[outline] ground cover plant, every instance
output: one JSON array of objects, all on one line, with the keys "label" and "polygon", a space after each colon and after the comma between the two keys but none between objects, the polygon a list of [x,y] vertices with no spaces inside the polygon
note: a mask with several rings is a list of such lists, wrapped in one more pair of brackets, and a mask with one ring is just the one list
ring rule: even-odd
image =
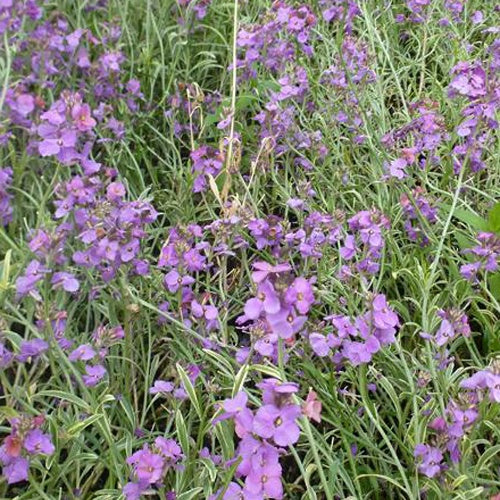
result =
[{"label": "ground cover plant", "polygon": [[500,161],[497,120],[500,98],[500,8],[490,0],[233,0],[0,0],[0,498],[33,499],[390,499],[499,499],[500,495]]}]

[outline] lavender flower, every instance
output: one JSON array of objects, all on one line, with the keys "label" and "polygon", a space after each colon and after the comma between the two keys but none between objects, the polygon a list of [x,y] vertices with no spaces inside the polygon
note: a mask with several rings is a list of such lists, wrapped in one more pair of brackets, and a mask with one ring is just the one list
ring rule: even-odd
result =
[{"label": "lavender flower", "polygon": [[55,448],[50,437],[39,429],[34,429],[28,433],[24,439],[24,446],[26,450],[29,453],[33,455],[39,454],[50,455],[54,454]]},{"label": "lavender flower", "polygon": [[20,352],[17,357],[18,361],[25,363],[29,360],[33,360],[40,356],[43,353],[48,350],[49,346],[47,342],[42,339],[34,339],[30,341],[22,341],[20,348]]},{"label": "lavender flower", "polygon": [[12,194],[8,193],[12,183],[12,178],[13,172],[11,168],[0,168],[0,226],[5,226],[12,221],[13,215],[13,209],[11,205],[12,198]]},{"label": "lavender flower", "polygon": [[487,389],[490,401],[500,403],[500,375],[490,370],[487,369],[479,371],[470,377],[461,381],[460,387],[465,389],[479,391]]},{"label": "lavender flower", "polygon": [[301,413],[299,407],[295,405],[288,405],[278,408],[273,405],[263,405],[256,413],[253,423],[253,432],[259,436],[268,439],[272,438],[278,446],[286,446],[296,443],[299,437],[300,430],[296,422]]},{"label": "lavender flower", "polygon": [[96,385],[103,379],[107,372],[104,366],[100,365],[87,365],[85,368],[85,372],[86,374],[82,376],[85,386],[92,387]]},{"label": "lavender flower", "polygon": [[424,444],[419,444],[415,447],[414,456],[421,459],[417,469],[423,474],[430,478],[432,478],[441,473],[444,467],[442,463],[443,455],[440,449]]}]

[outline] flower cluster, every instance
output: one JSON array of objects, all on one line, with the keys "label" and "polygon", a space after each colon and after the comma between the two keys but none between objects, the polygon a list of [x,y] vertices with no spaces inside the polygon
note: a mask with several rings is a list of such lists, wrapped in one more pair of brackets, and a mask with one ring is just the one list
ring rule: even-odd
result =
[{"label": "flower cluster", "polygon": [[482,394],[484,392],[488,392],[488,397],[491,402],[500,403],[500,371],[498,362],[494,362],[491,368],[488,368],[477,372],[470,377],[461,381],[460,387],[474,393]]},{"label": "flower cluster", "polygon": [[[29,294],[40,300],[37,286],[45,276],[50,275],[52,288],[74,293],[79,290],[80,284],[74,274],[66,271],[54,271],[53,264],[66,265],[69,259],[65,254],[66,249],[70,249],[72,261],[78,266],[99,271],[104,281],[111,280],[122,265],[132,265],[134,272],[138,274],[146,274],[148,269],[147,262],[138,258],[141,239],[146,235],[144,227],[155,220],[157,214],[149,203],[141,201],[128,202],[124,200],[126,192],[124,185],[113,180],[115,172],[108,172],[109,177],[102,181],[99,176],[83,177],[76,175],[69,181],[58,186],[56,190],[59,198],[55,203],[57,208],[54,215],[55,219],[66,219],[53,230],[40,229],[33,234],[29,246],[36,257],[27,267],[24,275],[18,278],[16,282],[17,296],[22,297]],[[80,245],[80,249],[72,251],[70,245]]]},{"label": "flower cluster", "polygon": [[93,344],[82,344],[77,347],[68,355],[68,359],[73,362],[84,361],[84,375],[82,375],[82,380],[87,387],[95,387],[105,376],[107,371],[102,363],[108,353],[110,347],[124,338],[125,334],[121,326],[112,327],[100,325],[95,331],[92,336]]},{"label": "flower cluster", "polygon": [[377,209],[370,211],[361,211],[348,220],[349,231],[344,238],[340,253],[341,258],[352,263],[342,265],[339,277],[344,280],[349,279],[357,273],[364,275],[372,275],[378,272],[379,268],[379,261],[381,257],[384,246],[384,241],[383,230],[388,230],[390,226],[389,219]]},{"label": "flower cluster", "polygon": [[205,18],[207,14],[208,8],[211,4],[212,0],[180,0],[179,5],[187,10],[191,8],[195,15],[196,19],[201,20]]},{"label": "flower cluster", "polygon": [[440,160],[437,149],[450,138],[446,130],[443,117],[439,114],[436,103],[429,100],[421,102],[412,103],[410,109],[416,116],[408,124],[387,133],[380,139],[385,148],[394,152],[398,157],[386,165],[388,176],[400,179],[407,177],[407,168],[412,165],[416,165],[422,168],[426,168],[430,165],[438,165]]},{"label": "flower cluster", "polygon": [[247,300],[244,307],[244,314],[237,318],[237,324],[244,325],[245,330],[250,334],[255,351],[261,355],[277,361],[278,353],[278,340],[281,339],[292,343],[294,338],[302,330],[307,320],[307,316],[315,299],[312,285],[314,281],[301,277],[292,277],[290,264],[271,265],[260,261],[253,264],[252,280],[257,286],[256,296]]},{"label": "flower cluster", "polygon": [[309,334],[309,342],[314,353],[321,357],[331,357],[333,362],[339,365],[346,361],[355,366],[370,362],[375,354],[385,346],[395,342],[395,336],[399,322],[399,317],[391,308],[383,294],[376,294],[370,300],[368,311],[354,318],[342,315],[335,315],[324,318],[330,321],[333,326],[333,332],[325,334],[316,331]]},{"label": "flower cluster", "polygon": [[[487,400],[491,403],[500,403],[500,373],[498,362],[494,362],[492,366],[476,373],[460,382],[460,387],[463,391],[459,393],[458,401],[450,400],[443,415],[435,418],[429,423],[429,428],[433,433],[429,444],[420,443],[415,448],[415,457],[419,458],[418,470],[423,474],[431,478],[439,475],[450,467],[444,459],[447,455],[453,464],[459,463],[461,458],[460,444],[462,439],[473,427],[479,423],[479,404],[486,392],[488,396]],[[462,317],[460,324],[466,325]]]},{"label": "flower cluster", "polygon": [[[237,43],[240,50],[237,66],[240,71],[240,78],[257,78],[256,68],[260,65],[277,74],[283,70],[287,62],[292,62],[301,50],[308,56],[313,52],[309,43],[312,30],[316,23],[316,18],[310,7],[303,5],[296,8],[290,6],[281,0],[274,3],[271,10],[264,15],[265,23],[248,26],[239,30]],[[298,46],[292,42],[298,42]]]},{"label": "flower cluster", "polygon": [[[4,8],[0,16],[6,16],[8,22],[2,24],[0,29],[15,30],[22,25],[24,34],[12,36],[10,41],[14,52],[13,67],[22,71],[14,86],[7,89],[5,99],[8,124],[16,125],[19,129],[38,133],[41,139],[33,143],[33,152],[38,152],[38,145],[43,156],[57,155],[70,163],[71,150],[76,144],[75,135],[79,136],[93,128],[95,118],[101,121],[107,120],[105,126],[113,132],[121,126],[120,122],[110,115],[113,109],[111,102],[123,100],[131,111],[136,111],[142,98],[139,82],[134,79],[122,84],[121,78],[123,73],[121,65],[124,60],[124,55],[113,47],[120,36],[120,29],[104,22],[100,40],[88,29],[78,29],[71,31],[69,22],[59,14],[41,22],[42,11],[33,0],[20,2],[11,2],[10,8]],[[77,75],[80,91],[76,93],[66,92],[67,96],[85,94],[99,102],[99,107],[93,111],[94,117],[90,117],[88,105],[77,102],[76,109],[65,109],[60,100],[55,103],[42,123],[34,126],[39,113],[45,106],[45,100],[52,98],[50,93],[60,81],[70,81]],[[0,134],[0,143],[6,143],[13,134],[9,131]],[[75,104],[70,97],[70,108]],[[62,147],[69,150],[61,152]],[[28,19],[37,23],[28,23]]]},{"label": "flower cluster", "polygon": [[371,66],[371,62],[367,45],[351,36],[346,36],[334,59],[334,63],[323,73],[321,81],[327,88],[331,87],[334,91],[335,98],[330,100],[329,105],[334,119],[341,125],[341,129],[353,134],[353,139],[356,144],[364,143],[365,138],[362,131],[364,122],[360,108],[359,97],[362,93],[368,91],[367,87],[376,80],[376,75]]},{"label": "flower cluster", "polygon": [[421,246],[425,246],[429,244],[429,239],[424,228],[422,226],[421,220],[426,220],[431,228],[437,221],[437,208],[432,205],[426,197],[423,187],[416,187],[411,193],[411,198],[405,193],[400,196],[400,203],[403,209],[405,220],[404,227],[410,240],[414,242],[418,242]]},{"label": "flower cluster", "polygon": [[277,84],[278,89],[268,92],[268,101],[254,118],[260,126],[260,151],[267,152],[273,150],[278,157],[287,152],[293,154],[293,164],[308,170],[312,169],[311,159],[305,157],[312,154],[316,158],[322,160],[327,152],[322,135],[319,131],[305,132],[299,122],[299,105],[304,103],[308,113],[314,111],[314,105],[309,99],[309,80],[306,69],[298,62],[302,53],[309,57],[313,52],[310,43],[312,29],[316,23],[316,18],[308,4],[296,7],[288,6],[285,2],[280,1],[274,3],[271,9],[265,14],[263,24],[256,24],[242,28],[238,33],[238,46],[241,51],[236,65],[241,79],[256,79],[260,67],[279,77]]},{"label": "flower cluster", "polygon": [[[165,380],[157,379],[149,390],[148,393],[154,396],[158,395],[163,397],[171,395],[177,400],[180,401],[186,400],[188,396],[184,383],[181,380],[177,385],[173,382]],[[193,386],[201,373],[201,368],[195,364],[190,364],[185,367],[187,376]]]},{"label": "flower cluster", "polygon": [[3,0],[0,4],[0,35],[8,34],[10,36],[19,31],[20,28],[24,19],[27,18],[32,21],[36,21],[40,19],[42,15],[42,10],[37,4],[37,0],[28,0],[21,2],[17,2],[13,0]]},{"label": "flower cluster", "polygon": [[12,194],[9,193],[9,189],[12,183],[12,177],[13,173],[11,168],[5,167],[7,168],[0,168],[0,226],[4,226],[11,222],[13,215],[13,209],[11,205],[12,198]]},{"label": "flower cluster", "polygon": [[132,480],[125,485],[122,492],[127,500],[138,500],[145,491],[154,486],[160,486],[162,480],[169,470],[182,468],[180,462],[184,456],[180,447],[174,439],[169,439],[162,437],[157,437],[154,442],[154,446],[151,448],[146,445],[140,450],[134,453],[127,458],[127,462],[132,468]]},{"label": "flower cluster", "polygon": [[193,192],[198,192],[205,191],[207,187],[207,179],[211,176],[215,178],[220,172],[222,170],[224,163],[224,155],[219,151],[211,147],[205,145],[191,151],[192,171],[195,176],[193,187]]},{"label": "flower cluster", "polygon": [[468,321],[467,315],[461,311],[456,309],[451,309],[449,310],[439,310],[437,314],[441,318],[441,322],[437,332],[433,335],[426,333],[421,334],[422,337],[432,341],[439,347],[441,347],[449,343],[457,337],[470,337],[471,331]]},{"label": "flower cluster", "polygon": [[[334,496],[371,495],[371,481],[345,482],[347,463],[367,477],[383,460],[379,422],[392,429],[411,423],[397,451],[414,457],[416,470],[427,477],[425,488],[446,482],[461,497],[461,485],[488,496],[495,484],[494,453],[486,445],[500,399],[500,363],[471,370],[471,358],[479,361],[496,349],[494,334],[473,343],[471,327],[490,329],[498,303],[475,298],[467,284],[445,269],[458,258],[452,245],[442,244],[427,274],[437,230],[439,197],[454,189],[463,205],[479,213],[497,178],[486,175],[498,129],[500,46],[497,27],[486,26],[494,12],[467,11],[464,0],[407,0],[369,12],[359,0],[320,0],[313,2],[274,0],[265,8],[254,2],[236,2],[236,20],[222,8],[209,9],[213,0],[177,0],[160,16],[161,1],[123,7],[118,0],[89,0],[65,13],[69,1],[0,0],[0,35],[7,48],[0,100],[0,235],[0,305],[0,390],[2,426],[0,496],[36,497],[42,485],[46,496],[78,497],[101,492],[134,500],[155,495],[170,500],[191,495],[217,500],[305,497],[312,491],[328,496],[328,483],[335,484]],[[472,282],[499,269],[500,243],[492,218],[459,271]],[[18,416],[41,406],[60,435],[54,444],[42,417]],[[337,466],[323,474],[332,461],[313,452],[316,438],[335,451]],[[62,484],[56,461],[78,455],[78,464]],[[182,168],[174,174],[155,162],[166,151]],[[415,276],[427,278],[425,304],[420,307]],[[298,445],[306,419],[322,424]],[[383,403],[396,391],[404,412]],[[393,460],[384,460],[384,476],[398,473]],[[396,482],[385,482],[388,497],[399,495]],[[216,406],[214,426],[206,425],[207,410]],[[455,230],[458,211],[446,222],[449,235]],[[386,160],[381,179],[372,158]],[[427,387],[437,366],[438,378],[431,396]],[[222,401],[221,392],[235,383],[232,398]],[[368,453],[357,453],[357,446],[375,440]],[[408,237],[387,234],[398,223]],[[216,70],[233,56],[227,75]],[[299,387],[309,387],[306,401],[299,400]],[[474,462],[485,464],[480,475],[471,472]],[[168,211],[176,194],[184,205]],[[218,193],[225,167],[231,176]],[[147,49],[129,45],[146,37]],[[494,279],[483,283],[492,299]],[[223,39],[234,36],[233,54]],[[154,438],[146,441],[144,429],[154,429]],[[394,18],[405,26],[386,29]],[[396,343],[399,366],[389,351]],[[409,267],[414,261],[424,263],[415,273]],[[417,357],[423,344],[431,356]],[[302,482],[296,471],[312,472]],[[419,339],[419,320],[426,325]],[[424,404],[420,413],[411,400]]]},{"label": "flower cluster", "polygon": [[429,424],[429,428],[434,432],[429,444],[418,444],[415,448],[414,453],[415,457],[419,459],[418,470],[426,476],[431,478],[439,475],[449,468],[444,458],[448,455],[452,463],[457,464],[460,460],[461,456],[460,445],[461,441],[468,431],[470,431],[478,419],[479,415],[476,405],[477,401],[473,398],[464,397],[460,404],[451,399],[445,410],[444,416],[435,417]]},{"label": "flower cluster", "polygon": [[342,222],[344,218],[344,214],[338,211],[334,216],[317,212],[313,212],[306,216],[302,227],[294,231],[290,231],[284,235],[284,239],[288,247],[297,251],[303,259],[309,258],[320,259],[327,247],[335,245],[341,239],[342,231]]},{"label": "flower cluster", "polygon": [[497,90],[499,85],[498,68],[498,63],[500,56],[497,49],[492,44],[492,61],[488,64],[481,61],[461,62],[452,68],[452,78],[449,88],[449,96],[456,99],[460,97],[466,99],[466,104],[462,111],[463,118],[460,124],[456,127],[455,132],[461,141],[454,146],[453,151],[455,156],[454,170],[457,174],[464,166],[466,160],[472,172],[478,172],[486,167],[485,161],[488,146],[494,142],[494,131],[498,129],[498,122],[496,118],[496,111],[500,104],[500,97]]},{"label": "flower cluster", "polygon": [[40,429],[44,422],[45,418],[41,415],[34,417],[22,416],[11,419],[11,433],[4,439],[0,449],[0,462],[2,466],[2,473],[7,480],[8,484],[16,483],[28,480],[30,460],[39,455],[52,455],[55,449],[50,436]]},{"label": "flower cluster", "polygon": [[210,243],[204,240],[203,228],[199,225],[191,224],[184,228],[180,227],[171,230],[168,238],[161,251],[158,263],[159,267],[166,267],[168,271],[164,278],[164,285],[167,291],[173,294],[178,294],[179,300],[179,308],[178,312],[172,311],[172,315],[179,315],[186,326],[198,325],[203,331],[208,332],[219,328],[218,310],[211,302],[211,296],[207,293],[196,295],[192,285],[196,284],[195,274],[211,269],[212,265],[208,263],[207,254],[211,247]]},{"label": "flower cluster", "polygon": [[223,413],[216,418],[215,422],[227,419],[233,419],[235,426],[235,431],[240,440],[235,458],[240,460],[236,470],[236,475],[245,479],[243,489],[236,483],[232,483],[222,498],[227,500],[238,497],[259,499],[268,498],[279,499],[283,498],[282,473],[282,467],[279,461],[282,448],[295,444],[299,440],[300,430],[296,420],[302,415],[300,406],[293,402],[293,395],[298,392],[298,385],[291,383],[283,383],[276,379],[265,379],[256,386],[262,390],[262,404],[255,412],[248,408],[248,396],[245,392],[241,391],[232,399],[225,400],[223,404]]},{"label": "flower cluster", "polygon": [[353,28],[353,21],[361,12],[355,0],[320,0],[319,4],[322,10],[322,16],[325,21],[332,24],[334,22],[344,27],[346,34],[351,35]]},{"label": "flower cluster", "polygon": [[500,258],[500,239],[495,233],[480,232],[477,237],[479,244],[474,247],[465,250],[464,253],[472,255],[475,260],[474,262],[462,265],[459,272],[467,279],[471,281],[476,281],[477,275],[480,271],[495,271],[498,269]]}]

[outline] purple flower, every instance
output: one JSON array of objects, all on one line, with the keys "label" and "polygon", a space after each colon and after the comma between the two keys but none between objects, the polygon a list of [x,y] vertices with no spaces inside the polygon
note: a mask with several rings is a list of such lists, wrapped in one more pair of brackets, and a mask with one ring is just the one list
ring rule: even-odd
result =
[{"label": "purple flower", "polygon": [[87,361],[91,359],[96,356],[96,353],[92,346],[88,344],[83,344],[78,347],[71,352],[67,358],[71,361],[75,361],[80,360]]},{"label": "purple flower", "polygon": [[443,468],[442,459],[443,461],[443,455],[440,449],[423,444],[419,444],[415,447],[414,456],[416,457],[420,457],[421,461],[418,466],[418,470],[427,477],[432,478],[439,474]]},{"label": "purple flower", "polygon": [[476,390],[489,389],[489,399],[493,402],[500,403],[500,375],[499,375],[488,370],[483,370],[476,373],[470,377],[461,381],[460,387],[471,390]]},{"label": "purple flower", "polygon": [[397,158],[389,163],[388,168],[389,173],[391,177],[394,177],[398,179],[402,179],[407,176],[405,169],[408,165],[408,162],[403,158]]},{"label": "purple flower", "polygon": [[224,164],[224,155],[217,150],[205,145],[191,152],[192,168],[193,173],[196,175],[193,187],[193,192],[201,192],[206,190],[207,186],[207,180],[208,176],[216,177],[220,172]]},{"label": "purple flower", "polygon": [[270,404],[266,404],[257,410],[253,423],[253,432],[259,436],[268,439],[273,438],[275,443],[279,446],[287,446],[297,442],[300,434],[300,429],[295,420],[302,414],[299,406],[292,404],[286,405],[280,408]]},{"label": "purple flower", "polygon": [[211,305],[204,305],[200,304],[196,299],[191,302],[191,307],[192,313],[195,318],[206,318],[207,322],[211,322],[215,321],[218,317],[218,311],[216,307]]},{"label": "purple flower", "polygon": [[184,286],[189,285],[195,282],[195,279],[190,276],[181,276],[175,269],[167,273],[164,279],[164,284],[169,291],[173,293],[177,292],[180,286]]},{"label": "purple flower", "polygon": [[381,294],[376,295],[372,302],[373,312],[373,322],[376,328],[382,329],[393,328],[399,324],[399,319],[396,313],[392,311],[387,303],[385,296]]},{"label": "purple flower", "polygon": [[452,70],[452,74],[455,75],[450,84],[450,95],[453,96],[457,94],[473,99],[484,96],[487,92],[486,87],[486,74],[484,68],[478,63],[459,62]]},{"label": "purple flower", "polygon": [[340,248],[340,253],[341,257],[347,260],[348,260],[352,259],[355,255],[357,251],[356,242],[355,237],[351,235],[347,235],[345,239],[344,240],[344,244],[345,245]]},{"label": "purple flower", "polygon": [[355,336],[357,333],[356,327],[352,324],[351,319],[347,316],[336,315],[325,319],[331,319],[332,323],[337,330],[338,334],[340,338],[346,338],[350,336]]},{"label": "purple flower", "polygon": [[449,435],[456,438],[460,438],[465,435],[466,430],[470,428],[478,418],[479,414],[478,412],[474,407],[463,409],[454,404],[450,404],[447,410],[451,420],[451,425],[449,425],[447,430]]},{"label": "purple flower", "polygon": [[107,373],[106,369],[101,365],[88,365],[85,367],[86,375],[81,376],[85,385],[89,387],[93,387],[99,383]]},{"label": "purple flower", "polygon": [[279,463],[279,454],[277,448],[265,441],[260,440],[250,433],[249,433],[242,437],[237,450],[238,454],[242,459],[237,469],[237,473],[240,475],[246,476],[251,472],[254,467],[262,465],[266,463]]},{"label": "purple flower", "polygon": [[39,128],[39,132],[42,137],[46,137],[39,143],[38,148],[39,152],[42,157],[57,155],[60,159],[65,154],[71,153],[75,154],[73,149],[77,142],[77,136],[75,130],[68,130],[58,131],[57,128],[47,125],[42,124]]},{"label": "purple flower", "polygon": [[148,486],[140,483],[130,482],[124,486],[122,491],[124,495],[127,500],[140,500],[141,496],[143,492]]},{"label": "purple flower", "polygon": [[257,296],[247,301],[244,308],[245,315],[250,319],[257,319],[263,311],[269,314],[277,313],[280,310],[281,306],[279,298],[272,285],[269,281],[265,281],[260,283],[257,290]]},{"label": "purple flower", "polygon": [[12,182],[12,178],[13,172],[11,168],[0,168],[0,226],[4,226],[11,222],[13,214],[13,209],[11,205],[12,196],[9,192]]},{"label": "purple flower", "polygon": [[275,353],[276,345],[279,337],[275,334],[269,333],[271,334],[266,334],[260,338],[255,342],[254,347],[257,352],[263,356],[271,356]]},{"label": "purple flower", "polygon": [[35,359],[48,349],[49,347],[48,343],[42,339],[37,338],[30,341],[22,341],[20,348],[20,352],[16,358],[21,362],[25,362],[31,359]]},{"label": "purple flower", "polygon": [[247,408],[248,396],[244,391],[239,391],[233,399],[226,399],[223,404],[224,412],[220,415],[216,421],[232,418],[235,423],[235,431],[238,436],[242,438],[252,431],[253,421],[253,415],[250,409]]},{"label": "purple flower", "polygon": [[427,333],[421,333],[422,338],[432,339],[440,348],[458,336],[470,337],[471,332],[466,314],[456,309],[451,309],[449,310],[440,310],[438,314],[442,319],[439,329],[433,337]]},{"label": "purple flower", "polygon": [[155,445],[157,449],[161,452],[166,461],[166,465],[173,465],[177,463],[183,456],[182,449],[174,439],[167,439],[163,437],[157,437],[155,440]]},{"label": "purple flower", "polygon": [[483,19],[484,19],[484,15],[482,11],[476,10],[471,16],[471,20],[473,24],[478,24],[482,23]]},{"label": "purple flower", "polygon": [[60,288],[62,287],[65,291],[73,293],[78,291],[80,286],[79,282],[72,273],[60,272],[56,272],[53,276],[51,282],[54,289]]},{"label": "purple flower", "polygon": [[96,122],[91,116],[91,112],[90,107],[86,104],[76,104],[73,108],[71,112],[72,117],[76,126],[79,131],[83,132],[91,130],[96,124]]},{"label": "purple flower", "polygon": [[36,260],[32,260],[28,265],[25,271],[24,276],[19,277],[16,281],[16,291],[18,297],[22,297],[32,292],[36,297],[40,297],[38,293],[35,289],[36,285],[43,277],[48,271],[40,262]]},{"label": "purple flower", "polygon": [[206,257],[200,254],[198,250],[194,249],[189,249],[183,256],[184,262],[188,271],[192,272],[201,271],[206,268]]},{"label": "purple flower", "polygon": [[0,369],[4,369],[9,365],[12,360],[14,356],[14,355],[10,350],[6,348],[4,344],[0,342]]},{"label": "purple flower", "polygon": [[287,303],[294,306],[300,314],[306,315],[314,301],[314,296],[312,287],[310,281],[301,277],[297,277],[287,290],[285,295],[285,299]]},{"label": "purple flower", "polygon": [[107,198],[111,201],[119,201],[123,199],[126,194],[125,186],[120,182],[111,182],[106,189],[106,194]]},{"label": "purple flower", "polygon": [[243,500],[244,498],[241,486],[235,482],[230,482],[226,489],[224,493],[221,498],[222,489],[218,490],[215,494],[210,496],[208,500],[220,500],[222,497],[222,500]]},{"label": "purple flower", "polygon": [[329,344],[328,340],[326,336],[319,333],[314,332],[309,335],[309,342],[315,354],[321,357],[329,356],[331,348]]},{"label": "purple flower", "polygon": [[[28,116],[35,108],[35,100],[33,96],[29,94],[20,94],[15,101],[15,111],[24,117]],[[12,107],[11,105],[11,109],[13,109]]]},{"label": "purple flower", "polygon": [[26,481],[28,478],[29,463],[27,459],[23,457],[18,457],[8,461],[7,463],[4,463],[3,472],[4,475],[7,479],[7,484],[12,484],[24,481]]},{"label": "purple flower", "polygon": [[307,320],[307,316],[298,316],[290,309],[282,309],[275,314],[268,314],[267,317],[268,322],[273,333],[286,340],[292,338],[294,334],[298,333],[302,328]]},{"label": "purple flower", "polygon": [[156,380],[153,386],[149,389],[149,393],[152,394],[160,394],[169,393],[173,391],[174,389],[174,384],[171,382],[166,381],[162,380]]},{"label": "purple flower", "polygon": [[260,261],[253,263],[253,267],[255,270],[252,274],[252,280],[257,284],[267,279],[269,275],[278,274],[292,270],[290,264],[286,263],[279,264],[274,266],[264,261]]},{"label": "purple flower", "polygon": [[283,495],[283,488],[281,480],[282,469],[280,463],[273,463],[260,467],[254,468],[247,477],[245,481],[245,490],[249,492],[244,494],[244,498],[253,498],[249,495],[254,495],[258,498],[266,497],[276,499],[281,499]]},{"label": "purple flower", "polygon": [[349,341],[344,341],[342,345],[342,355],[354,366],[370,362],[373,356],[380,348],[380,344],[374,336],[370,336],[365,342]]},{"label": "purple flower", "polygon": [[153,484],[159,482],[162,477],[165,463],[162,456],[151,452],[145,445],[144,448],[136,452],[125,460],[128,464],[133,466],[134,473],[139,481],[145,484]]},{"label": "purple flower", "polygon": [[288,382],[283,382],[277,379],[272,378],[268,378],[257,384],[257,387],[263,391],[262,398],[264,404],[268,405],[272,405],[280,407],[291,403],[291,396],[297,393],[299,389],[298,385],[296,383]]},{"label": "purple flower", "polygon": [[461,274],[469,280],[474,281],[478,272],[481,270],[490,271],[496,271],[498,268],[498,262],[500,258],[500,238],[493,233],[482,232],[478,234],[477,239],[480,244],[463,252],[478,257],[475,263],[462,265],[460,269]]},{"label": "purple flower", "polygon": [[35,455],[38,454],[51,455],[55,452],[55,448],[51,440],[50,436],[44,433],[39,429],[36,429],[29,431],[24,440],[24,446],[28,453]]}]

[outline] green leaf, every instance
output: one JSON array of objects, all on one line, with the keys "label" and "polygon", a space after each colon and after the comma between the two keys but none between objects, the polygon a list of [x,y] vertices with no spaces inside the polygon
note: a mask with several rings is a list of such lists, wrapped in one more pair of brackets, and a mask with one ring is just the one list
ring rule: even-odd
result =
[{"label": "green leaf", "polygon": [[46,390],[38,392],[37,396],[41,398],[45,397],[50,398],[54,398],[69,402],[88,413],[92,412],[91,406],[82,399],[75,395],[68,392],[57,390]]},{"label": "green leaf", "polygon": [[250,107],[251,104],[258,101],[258,98],[255,96],[247,94],[246,94],[239,96],[236,101],[235,107],[237,111],[245,108]]},{"label": "green leaf", "polygon": [[500,233],[500,202],[497,202],[490,211],[488,217],[488,230],[493,232]]},{"label": "green leaf", "polygon": [[200,461],[206,468],[208,472],[211,482],[215,482],[215,481],[217,477],[217,470],[214,464],[211,460],[205,459],[200,459]]},{"label": "green leaf", "polygon": [[189,455],[189,434],[186,427],[185,421],[180,410],[177,410],[175,416],[176,431],[179,442],[183,451],[185,455]]},{"label": "green leaf", "polygon": [[455,235],[455,238],[461,250],[463,250],[471,247],[475,245],[473,241],[462,234],[457,232]]},{"label": "green leaf", "polygon": [[185,492],[181,494],[176,498],[179,500],[189,500],[201,497],[198,494],[202,492],[204,488],[198,487],[186,492]]},{"label": "green leaf", "polygon": [[[477,231],[482,231],[487,230],[488,225],[486,221],[480,216],[469,210],[458,208],[456,208],[454,212],[454,216],[463,222],[467,224]],[[448,205],[442,205],[442,208],[449,211],[452,208]]]},{"label": "green leaf", "polygon": [[236,397],[235,396],[238,392],[242,390],[249,371],[249,366],[245,364],[241,367],[236,376],[235,379],[232,392],[232,397]]},{"label": "green leaf", "polygon": [[10,249],[6,252],[4,260],[2,264],[2,269],[0,283],[0,290],[7,290],[9,286],[9,279],[11,266],[11,262],[12,250]]},{"label": "green leaf", "polygon": [[196,411],[200,420],[203,419],[203,414],[199,400],[194,388],[188,376],[180,364],[176,364],[177,370],[182,381],[184,388],[186,391],[192,404]]},{"label": "green leaf", "polygon": [[496,272],[496,273],[490,276],[489,275],[488,283],[488,287],[491,293],[495,298],[495,299],[500,300],[500,272]]},{"label": "green leaf", "polygon": [[83,430],[87,427],[91,425],[101,419],[104,416],[101,414],[97,414],[88,418],[69,427],[67,431],[70,436],[76,436]]},{"label": "green leaf", "polygon": [[277,91],[280,89],[280,85],[275,81],[271,80],[262,80],[258,82],[258,87],[259,91],[265,91],[269,90],[273,91]]},{"label": "green leaf", "polygon": [[210,114],[206,116],[204,122],[205,127],[208,127],[220,121],[220,114]]},{"label": "green leaf", "polygon": [[8,418],[17,418],[19,415],[17,411],[7,406],[1,406],[0,409],[0,416]]}]

